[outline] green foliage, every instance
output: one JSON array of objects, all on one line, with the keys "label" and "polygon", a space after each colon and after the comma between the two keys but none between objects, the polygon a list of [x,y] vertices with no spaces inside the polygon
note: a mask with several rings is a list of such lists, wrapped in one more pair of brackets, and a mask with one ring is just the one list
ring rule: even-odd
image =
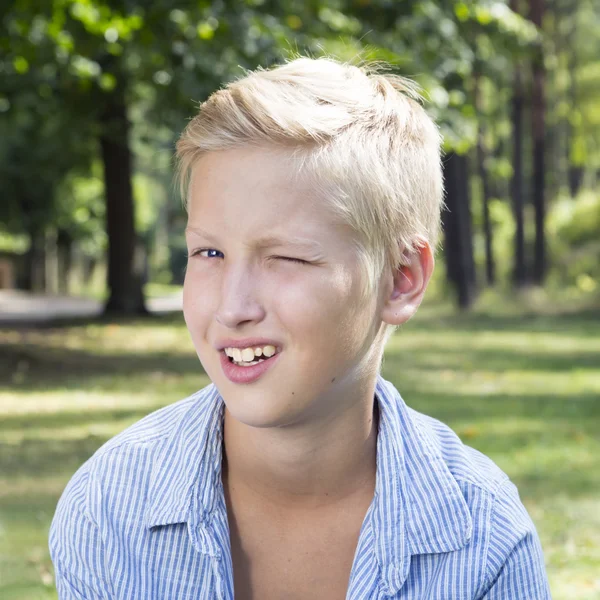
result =
[{"label": "green foliage", "polygon": [[590,242],[599,242],[598,235],[600,228],[600,194],[589,191],[583,191],[576,200],[568,198],[559,200],[556,204],[549,224],[551,233],[560,236],[563,240],[576,249],[586,245]]},{"label": "green foliage", "polygon": [[598,101],[600,86],[600,8],[597,2],[586,0],[575,2],[571,0],[562,0],[548,18],[548,34],[545,44],[545,65],[549,72],[548,83],[548,122],[556,126],[566,122],[569,136],[566,140],[566,162],[558,167],[564,168],[569,166],[586,167],[590,170],[598,169],[600,165],[600,105]]},{"label": "green foliage", "polygon": [[[496,275],[499,281],[505,283],[505,287],[509,287],[513,265],[513,252],[512,243],[515,233],[515,225],[510,204],[503,199],[493,198],[489,201],[490,219],[494,234],[493,241],[493,253],[496,263]],[[474,249],[476,262],[480,265],[485,265],[485,240],[483,234],[483,209],[481,202],[477,202],[473,211],[474,237]]]},{"label": "green foliage", "polygon": [[[107,245],[100,228],[105,211],[98,203],[97,174],[93,170],[102,116],[115,91],[124,89],[131,113],[137,112],[138,124],[147,131],[165,124],[176,132],[193,109],[193,100],[205,97],[242,65],[253,66],[258,62],[273,62],[275,42],[268,27],[258,28],[259,17],[251,5],[240,7],[202,3],[176,10],[170,2],[136,3],[68,0],[40,6],[24,0],[4,7],[0,13],[5,28],[0,38],[0,193],[5,200],[0,207],[0,217],[4,229],[15,234],[25,232],[32,236],[50,227],[63,229],[76,239],[85,239],[86,252],[96,253]],[[149,200],[151,186],[143,183],[145,175],[138,175],[134,183],[138,207],[138,227],[146,231],[155,220],[161,194],[156,194]]]},{"label": "green foliage", "polygon": [[445,142],[445,148],[462,154],[474,145],[478,121],[489,119],[495,125],[498,119],[496,114],[477,114],[474,105],[472,80],[474,72],[486,78],[489,90],[486,95],[492,102],[499,97],[499,89],[508,84],[512,64],[515,59],[524,56],[538,39],[538,32],[530,22],[512,12],[504,2],[436,2],[429,0],[389,3],[384,1],[364,2],[354,9],[363,26],[363,40],[377,48],[386,48],[386,59],[399,67],[401,72],[418,80],[423,87],[429,100],[428,108],[441,126]]},{"label": "green foliage", "polygon": [[105,209],[103,189],[103,184],[100,174],[100,165],[94,163],[89,174],[83,176],[71,171],[58,187],[57,195],[61,199],[56,211],[54,221],[57,227],[68,232],[72,240],[79,242],[79,246],[86,255],[98,258],[102,256],[107,244],[107,238],[104,229]]},{"label": "green foliage", "polygon": [[590,191],[584,191],[575,199],[564,197],[560,198],[553,206],[548,217],[548,229],[551,241],[551,248],[553,259],[556,265],[555,277],[565,285],[574,287],[584,292],[594,292],[600,285],[600,194]]},{"label": "green foliage", "polygon": [[[123,89],[133,127],[132,146],[136,160],[134,183],[138,231],[152,237],[172,219],[173,192],[170,186],[172,147],[177,136],[198,103],[225,82],[260,64],[266,67],[298,52],[317,56],[329,53],[349,61],[387,61],[395,72],[416,78],[427,96],[427,108],[441,125],[446,150],[464,154],[472,149],[480,125],[486,130],[486,144],[495,154],[486,162],[495,183],[507,182],[513,172],[507,155],[512,143],[509,113],[514,63],[524,63],[538,48],[544,48],[548,80],[548,125],[571,124],[566,155],[570,164],[594,169],[600,164],[600,111],[597,99],[600,87],[599,42],[600,10],[592,0],[561,0],[548,12],[546,36],[537,30],[529,20],[512,12],[503,0],[407,0],[399,3],[385,0],[338,0],[309,2],[258,0],[183,3],[178,6],[169,1],[71,0],[49,3],[20,0],[0,7],[0,196],[0,221],[5,232],[28,233],[49,226],[64,229],[77,239],[86,239],[87,252],[100,252],[106,247],[100,194],[97,145],[103,111],[115,93]],[[480,106],[475,108],[475,80],[481,92]],[[509,262],[510,239],[501,247]],[[509,225],[498,233],[503,240]]]},{"label": "green foliage", "polygon": [[29,241],[26,235],[13,235],[6,233],[0,232],[0,252],[6,252],[19,254],[23,254],[27,249],[29,245]]}]

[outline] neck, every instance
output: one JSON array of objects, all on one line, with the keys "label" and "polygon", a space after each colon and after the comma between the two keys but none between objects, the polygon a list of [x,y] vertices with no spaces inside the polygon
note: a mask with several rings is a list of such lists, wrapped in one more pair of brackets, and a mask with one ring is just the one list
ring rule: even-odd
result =
[{"label": "neck", "polygon": [[351,398],[347,396],[343,399],[344,410],[298,424],[283,427],[255,428],[235,420],[226,409],[224,424],[224,465],[223,476],[227,486],[234,486],[241,492],[260,498],[263,503],[288,508],[313,508],[338,502],[368,492],[371,496],[375,488],[377,431],[378,422],[374,400],[375,379],[366,385]]}]

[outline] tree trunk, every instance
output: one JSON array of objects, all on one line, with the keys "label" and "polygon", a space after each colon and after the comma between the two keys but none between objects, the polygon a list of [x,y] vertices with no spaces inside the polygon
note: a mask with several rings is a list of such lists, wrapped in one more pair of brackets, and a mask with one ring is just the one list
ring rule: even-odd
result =
[{"label": "tree trunk", "polygon": [[472,241],[470,203],[469,204],[467,162],[466,156],[460,156],[454,153],[449,153],[444,162],[444,172],[446,188],[446,200],[447,210],[443,211],[442,220],[444,232],[444,241],[448,280],[456,289],[459,308],[464,310],[471,307],[476,297],[475,268]]},{"label": "tree trunk", "polygon": [[72,266],[72,258],[73,240],[69,232],[63,229],[59,229],[57,236],[58,270],[58,290],[61,295],[69,295],[69,285]]},{"label": "tree trunk", "polygon": [[569,166],[569,189],[571,197],[576,197],[582,187],[584,171],[583,167],[578,166],[571,164]]},{"label": "tree trunk", "polygon": [[486,152],[482,108],[482,104],[479,75],[475,74],[475,104],[478,120],[477,145],[476,144],[477,167],[481,184],[485,250],[486,278],[488,285],[493,286],[495,283],[495,266],[493,252],[493,234],[491,224],[489,205],[491,195],[488,174],[486,168]]},{"label": "tree trunk", "polygon": [[92,280],[96,269],[98,264],[96,258],[84,255],[82,257],[82,279],[84,286],[88,287],[92,284]]},{"label": "tree trunk", "polygon": [[[490,196],[503,200],[508,203],[510,200],[510,182],[503,177],[492,177]],[[494,158],[498,160],[510,154],[509,141],[502,138],[495,131],[494,136],[497,140],[496,145],[493,152]]]},{"label": "tree trunk", "polygon": [[136,240],[132,186],[132,159],[129,143],[129,132],[130,126],[127,116],[124,85],[117,85],[114,91],[102,97],[104,105],[100,118],[101,131],[100,140],[104,170],[104,177],[106,200],[106,217],[108,240],[108,257],[107,280],[109,291],[109,297],[104,313],[137,314],[146,313],[140,276],[135,267],[135,252]]},{"label": "tree trunk", "polygon": [[[544,282],[547,268],[546,259],[545,218],[546,209],[545,202],[545,103],[544,85],[545,75],[543,48],[539,46],[533,60],[532,116],[533,164],[533,188],[532,193],[535,216],[535,236],[533,274],[534,282],[540,285]],[[544,9],[544,0],[530,0],[531,20],[541,32]]]},{"label": "tree trunk", "polygon": [[[512,159],[513,171],[511,182],[511,194],[515,227],[513,280],[516,287],[523,287],[527,281],[527,271],[525,257],[524,214],[523,183],[523,118],[524,98],[521,68],[517,62],[515,66],[511,117],[513,137],[514,142]],[[519,13],[517,0],[510,0],[510,8],[515,12]]]},{"label": "tree trunk", "polygon": [[[568,99],[570,106],[574,108],[578,106],[577,72],[578,67],[577,60],[577,53],[572,50],[578,35],[577,27],[578,22],[573,13],[577,10],[575,3],[567,8],[567,16],[571,25],[570,31],[567,36],[567,47],[571,50],[567,54],[569,81]],[[583,178],[584,170],[581,164],[576,164],[573,149],[576,136],[575,127],[568,116],[566,122],[568,137],[566,146],[568,170],[568,181],[570,194],[573,198],[577,195],[583,182]]]},{"label": "tree trunk", "polygon": [[456,156],[459,160],[458,199],[462,199],[461,222],[461,230],[464,234],[465,238],[465,242],[463,245],[463,251],[464,255],[463,260],[466,267],[467,279],[471,292],[471,303],[476,299],[477,293],[477,286],[476,267],[474,255],[471,206],[470,177],[468,160],[466,155]]},{"label": "tree trunk", "polygon": [[[568,156],[568,133],[567,129],[568,119],[565,118],[546,124],[546,168],[547,172],[545,185],[547,198],[556,198],[560,195],[562,187],[567,182]],[[564,15],[558,0],[547,0],[547,12],[552,12],[552,18],[546,27],[546,34],[551,43],[550,53],[557,57],[565,54],[565,49],[569,54],[572,46],[565,47],[564,38],[561,32],[561,21]],[[564,96],[558,92],[561,86],[561,69],[553,69],[554,75],[551,88],[556,91],[549,96],[546,109],[549,114],[556,113],[559,109],[560,104],[564,101]]]},{"label": "tree trunk", "polygon": [[478,168],[482,186],[483,220],[485,247],[486,280],[488,285],[493,286],[495,283],[495,262],[493,252],[493,232],[491,224],[490,211],[489,203],[491,194],[487,172],[485,166],[485,151],[480,134],[477,146]]},{"label": "tree trunk", "polygon": [[38,293],[46,293],[46,257],[45,252],[46,248],[45,239],[45,234],[43,230],[36,229],[29,232],[30,242],[30,246],[25,256],[25,275],[23,279],[23,286],[25,290]]}]

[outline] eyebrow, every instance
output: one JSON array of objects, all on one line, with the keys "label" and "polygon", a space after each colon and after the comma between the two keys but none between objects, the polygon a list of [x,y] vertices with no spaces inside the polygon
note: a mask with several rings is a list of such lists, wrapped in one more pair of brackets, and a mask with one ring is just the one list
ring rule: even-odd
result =
[{"label": "eyebrow", "polygon": [[[322,245],[318,242],[309,238],[304,238],[296,236],[286,237],[280,237],[273,235],[267,235],[255,241],[255,247],[259,249],[266,249],[274,247],[291,246],[313,250],[323,250]],[[188,226],[185,230],[186,233],[190,233],[201,236],[213,243],[219,245],[218,240],[208,232],[198,227],[192,227]]]}]

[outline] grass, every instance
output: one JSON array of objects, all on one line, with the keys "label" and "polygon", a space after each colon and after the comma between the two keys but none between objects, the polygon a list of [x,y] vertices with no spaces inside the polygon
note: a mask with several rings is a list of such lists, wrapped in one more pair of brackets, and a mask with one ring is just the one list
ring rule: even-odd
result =
[{"label": "grass", "polygon": [[[540,534],[555,600],[589,600],[600,598],[600,425],[600,321],[597,311],[540,314],[504,305],[485,308],[471,315],[456,315],[446,306],[429,305],[389,342],[382,375],[394,382],[410,406],[444,420],[468,443],[493,458],[516,483]],[[56,599],[52,568],[47,549],[47,533],[58,497],[71,475],[102,443],[149,412],[184,397],[209,383],[196,357],[181,315],[128,321],[71,322],[39,329],[17,328],[0,330],[0,597],[4,600]]]}]

